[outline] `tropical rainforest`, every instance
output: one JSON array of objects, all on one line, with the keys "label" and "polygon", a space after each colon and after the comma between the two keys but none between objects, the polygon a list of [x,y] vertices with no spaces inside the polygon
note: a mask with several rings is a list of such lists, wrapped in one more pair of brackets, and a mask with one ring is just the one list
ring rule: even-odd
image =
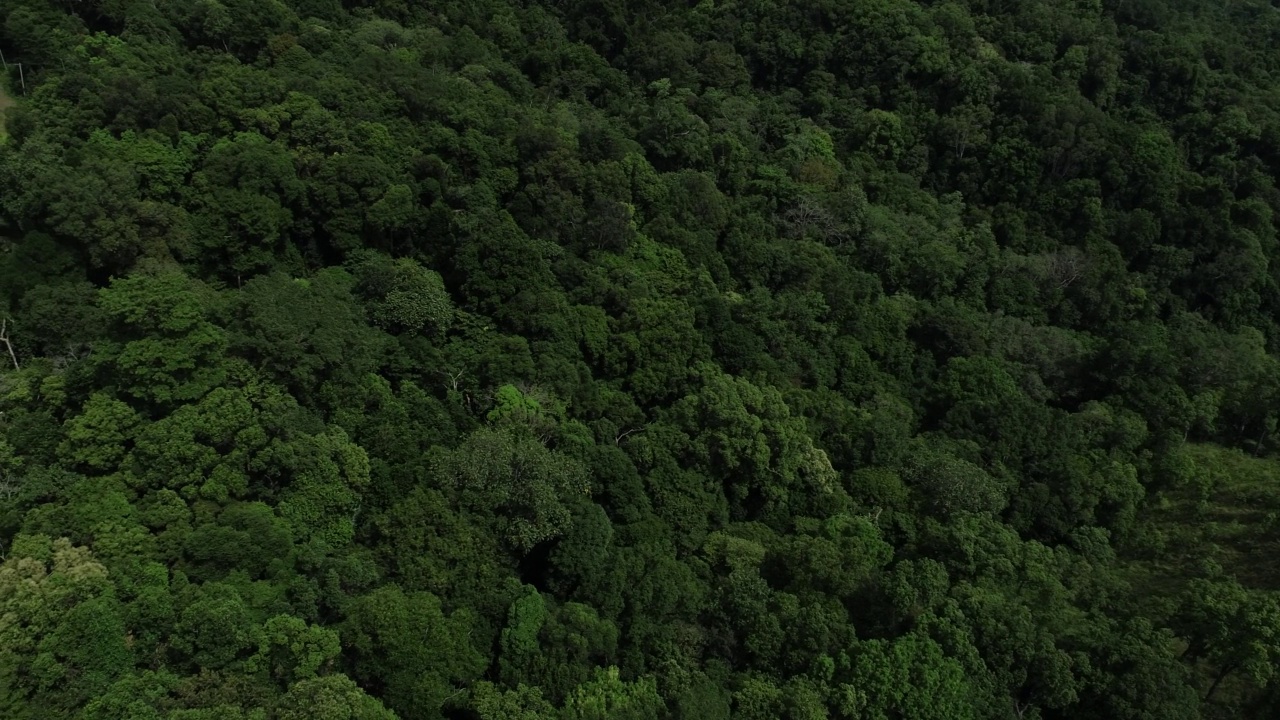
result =
[{"label": "tropical rainforest", "polygon": [[229,0],[3,0],[0,178],[0,717],[10,720],[1209,720],[1280,717],[1280,9],[1262,0]]}]

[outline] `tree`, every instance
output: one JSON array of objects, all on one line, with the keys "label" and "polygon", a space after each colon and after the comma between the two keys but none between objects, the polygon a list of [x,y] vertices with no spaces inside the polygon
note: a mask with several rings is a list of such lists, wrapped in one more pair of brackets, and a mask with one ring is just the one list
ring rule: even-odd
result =
[{"label": "tree", "polygon": [[491,682],[481,681],[474,684],[471,689],[471,706],[482,720],[548,720],[557,717],[556,708],[542,698],[541,692],[536,688],[520,685],[515,690],[503,690]]},{"label": "tree", "polygon": [[1007,504],[1008,486],[975,464],[946,451],[923,445],[906,462],[903,475],[905,480],[916,489],[922,506],[944,515],[962,512],[980,512],[997,513]]},{"label": "tree", "polygon": [[[354,678],[380,690],[391,708],[405,719],[436,717],[447,703],[460,696],[456,686],[478,679],[486,664],[483,656],[471,645],[468,613],[445,614],[437,597],[425,592],[406,593],[395,584],[384,586],[352,601],[340,630],[344,645],[350,650]],[[303,682],[318,684],[318,679]]]},{"label": "tree", "polygon": [[1200,698],[1190,681],[1190,674],[1185,666],[1177,662],[1175,647],[1177,640],[1169,630],[1156,627],[1144,617],[1124,620],[1113,620],[1100,624],[1092,630],[1099,636],[1090,643],[1090,656],[1096,659],[1100,672],[1084,676],[1087,682],[1081,687],[1078,707],[1081,712],[1095,713],[1124,720],[1155,717],[1166,717],[1181,720],[1193,720],[1200,717]]},{"label": "tree", "polygon": [[1202,657],[1209,661],[1214,668],[1213,680],[1205,693],[1205,700],[1212,699],[1222,681],[1234,673],[1242,671],[1259,686],[1266,686],[1275,674],[1280,655],[1280,607],[1274,598],[1246,590],[1234,579],[1214,579],[1196,578],[1189,583],[1183,597],[1177,619],[1189,641],[1182,657],[1193,660]]},{"label": "tree", "polygon": [[370,319],[377,325],[390,332],[424,332],[431,336],[442,336],[452,324],[454,312],[452,302],[439,274],[423,267],[410,258],[392,259],[384,255],[367,251],[354,254],[349,260],[353,267],[353,273],[357,280],[356,292],[367,300]]},{"label": "tree", "polygon": [[341,549],[353,541],[355,532],[355,518],[360,506],[360,492],[369,484],[369,460],[363,449],[351,442],[342,430],[334,428],[327,432],[302,438],[288,446],[274,448],[278,453],[270,453],[278,462],[273,474],[288,476],[291,480],[280,496],[278,512],[292,527],[297,541],[301,543],[311,542],[331,550]]},{"label": "tree", "polygon": [[621,679],[617,667],[598,668],[593,679],[577,688],[566,702],[562,716],[565,720],[603,720],[617,718],[624,720],[657,720],[667,710],[657,691],[656,683],[650,678],[627,682]]},{"label": "tree", "polygon": [[174,627],[174,636],[171,643],[188,670],[226,670],[234,672],[244,669],[261,643],[263,630],[254,613],[238,590],[230,583],[208,583],[198,586],[189,586],[180,601],[184,606],[179,610]]},{"label": "tree", "polygon": [[436,472],[440,482],[458,492],[466,505],[497,514],[502,537],[519,553],[527,553],[540,543],[560,535],[568,525],[571,518],[566,502],[571,494],[589,493],[587,473],[579,462],[559,451],[547,448],[525,428],[508,427],[499,429],[481,428],[470,434],[456,450],[449,451],[442,456]]},{"label": "tree", "polygon": [[236,320],[233,324],[232,347],[269,376],[283,383],[296,394],[306,400],[325,379],[352,383],[372,368],[386,337],[367,326],[364,313],[354,295],[357,280],[340,268],[328,268],[310,279],[289,277],[280,272],[248,281],[236,298]]},{"label": "tree", "polygon": [[281,254],[294,222],[292,206],[300,200],[305,186],[298,178],[290,155],[283,143],[273,142],[257,132],[243,132],[219,141],[210,149],[201,166],[193,175],[191,182],[200,199],[200,209],[195,220],[195,236],[202,247],[205,261],[221,260],[223,264],[218,274],[227,279],[267,269]]},{"label": "tree", "polygon": [[837,515],[824,521],[797,518],[795,534],[782,543],[777,552],[785,575],[791,580],[794,591],[810,590],[852,601],[859,589],[889,563],[893,554],[892,546],[885,542],[879,530],[869,518],[846,515]]},{"label": "tree", "polygon": [[592,607],[575,602],[540,607],[534,597],[535,593],[528,588],[525,595],[513,603],[509,617],[510,627],[502,632],[500,643],[503,650],[498,659],[501,675],[508,686],[528,685],[541,688],[549,701],[558,702],[569,696],[575,688],[589,681],[593,668],[616,661],[619,633],[614,623],[600,617]]},{"label": "tree", "polygon": [[397,720],[397,715],[383,706],[382,702],[366,693],[346,676],[338,674],[304,680],[294,684],[274,708],[275,716],[282,720]]},{"label": "tree", "polygon": [[23,295],[20,311],[6,329],[12,348],[17,348],[19,355],[35,355],[70,362],[87,355],[89,343],[95,340],[103,321],[100,311],[95,302],[96,288],[88,282],[65,282],[49,285],[39,285]]},{"label": "tree", "polygon": [[778,518],[790,509],[797,510],[821,497],[830,498],[837,493],[837,475],[825,453],[814,445],[802,419],[794,417],[776,389],[759,387],[742,378],[732,378],[710,365],[699,365],[699,389],[677,402],[670,412],[672,419],[690,440],[681,450],[708,474],[721,480],[737,515],[742,518]]},{"label": "tree", "polygon": [[837,673],[851,672],[856,684],[840,683],[835,690],[836,709],[847,717],[865,717],[878,719],[899,718],[906,720],[925,720],[929,718],[977,718],[970,685],[959,663],[945,655],[937,643],[927,637],[913,633],[891,642],[876,640],[862,642],[849,650],[847,670],[837,669]]},{"label": "tree", "polygon": [[130,449],[130,445],[137,436],[144,419],[125,403],[114,399],[103,393],[95,393],[86,402],[80,413],[68,420],[61,452],[72,467],[78,466],[100,472],[113,472],[118,468]]},{"label": "tree", "polygon": [[549,553],[547,577],[548,586],[559,598],[584,600],[610,616],[619,611],[621,580],[615,572],[613,546],[615,531],[605,510],[601,506],[583,499],[571,504],[572,522]]},{"label": "tree", "polygon": [[954,357],[948,360],[936,387],[936,402],[941,414],[940,428],[954,437],[974,441],[983,447],[983,456],[1016,467],[1037,448],[1042,446],[1044,430],[1048,425],[1045,409],[1032,401],[1001,362],[985,356],[973,357]]},{"label": "tree", "polygon": [[65,539],[53,540],[46,536],[18,536],[0,567],[0,676],[4,690],[0,702],[4,714],[16,718],[35,718],[48,711],[67,715],[107,689],[115,679],[132,671],[134,661],[115,588],[105,568],[86,547],[77,547]]},{"label": "tree", "polygon": [[396,538],[395,542],[380,541],[375,546],[380,566],[389,577],[396,579],[408,589],[428,591],[456,606],[474,609],[486,618],[501,618],[511,600],[511,591],[503,587],[509,575],[509,553],[501,537],[492,532],[490,528],[475,522],[442,492],[417,486],[403,498],[384,511],[373,510],[369,526],[382,538]]},{"label": "tree", "polygon": [[287,615],[279,615],[271,618],[265,623],[257,654],[250,661],[250,665],[267,671],[278,682],[285,685],[315,679],[320,671],[327,670],[341,651],[338,634],[332,630],[311,625],[299,618]]},{"label": "tree", "polygon": [[110,333],[107,340],[95,346],[90,362],[101,372],[109,372],[115,380],[113,384],[147,410],[172,409],[183,403],[197,400],[225,380],[223,356],[228,345],[226,333],[209,319],[217,307],[217,297],[202,283],[189,279],[179,271],[157,267],[116,280],[99,292],[99,304],[109,321]]}]

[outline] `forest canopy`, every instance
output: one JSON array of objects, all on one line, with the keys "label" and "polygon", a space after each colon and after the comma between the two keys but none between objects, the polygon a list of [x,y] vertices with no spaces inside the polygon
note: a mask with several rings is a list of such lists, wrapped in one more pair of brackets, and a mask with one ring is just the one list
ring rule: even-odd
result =
[{"label": "forest canopy", "polygon": [[1263,0],[870,0],[783,2],[284,0],[6,0],[0,42],[0,716],[17,720],[1068,720],[1205,720],[1280,717],[1280,242],[1280,10]]}]

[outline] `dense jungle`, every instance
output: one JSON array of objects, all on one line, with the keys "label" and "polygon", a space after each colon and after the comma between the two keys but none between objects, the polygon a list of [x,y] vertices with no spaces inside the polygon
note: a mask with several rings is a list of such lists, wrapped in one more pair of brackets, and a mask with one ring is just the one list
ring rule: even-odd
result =
[{"label": "dense jungle", "polygon": [[0,718],[22,720],[1220,720],[1280,717],[1280,24],[1280,7],[1265,0],[439,0],[3,0],[0,31]]}]

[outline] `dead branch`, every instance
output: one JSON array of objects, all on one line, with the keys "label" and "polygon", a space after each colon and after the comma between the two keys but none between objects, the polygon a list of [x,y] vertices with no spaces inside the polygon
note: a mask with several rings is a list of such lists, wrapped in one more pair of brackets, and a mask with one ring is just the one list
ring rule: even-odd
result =
[{"label": "dead branch", "polygon": [[446,371],[437,371],[447,379],[444,386],[447,390],[451,390],[457,393],[460,389],[461,380],[465,373],[465,370],[461,370],[455,373],[450,373]]},{"label": "dead branch", "polygon": [[637,432],[644,432],[644,428],[634,428],[618,433],[615,439],[615,445],[620,445],[621,441],[625,439],[630,435]]},{"label": "dead branch", "polygon": [[1065,248],[1059,251],[1044,256],[1045,271],[1050,281],[1056,283],[1057,289],[1065,289],[1079,280],[1087,273],[1090,267],[1089,258],[1077,248]]},{"label": "dead branch", "polygon": [[782,221],[792,235],[802,238],[810,232],[814,232],[827,242],[840,242],[847,238],[848,229],[830,210],[812,201],[804,200],[786,212]]},{"label": "dead branch", "polygon": [[3,342],[7,349],[12,361],[15,370],[20,370],[20,365],[9,336],[8,326],[9,318],[0,320],[0,342]]}]

